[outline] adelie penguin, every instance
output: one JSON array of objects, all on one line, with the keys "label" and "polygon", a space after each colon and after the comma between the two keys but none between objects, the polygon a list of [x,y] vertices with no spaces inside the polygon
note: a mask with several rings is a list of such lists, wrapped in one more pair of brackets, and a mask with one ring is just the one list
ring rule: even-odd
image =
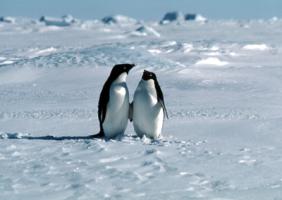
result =
[{"label": "adelie penguin", "polygon": [[161,134],[164,119],[165,115],[168,118],[167,110],[166,109],[163,94],[158,82],[156,75],[152,72],[144,70],[142,78],[138,85],[136,90],[134,94],[134,98],[131,106],[132,118],[129,119],[134,121],[133,122],[134,129],[138,136],[141,137],[145,136],[150,138],[155,139],[159,138]]},{"label": "adelie penguin", "polygon": [[102,89],[99,100],[98,107],[98,117],[100,125],[100,133],[92,137],[96,138],[103,138],[108,139],[123,135],[128,123],[129,109],[129,94],[126,82],[126,79],[129,72],[135,65],[133,64],[119,64],[114,66],[111,72]]}]

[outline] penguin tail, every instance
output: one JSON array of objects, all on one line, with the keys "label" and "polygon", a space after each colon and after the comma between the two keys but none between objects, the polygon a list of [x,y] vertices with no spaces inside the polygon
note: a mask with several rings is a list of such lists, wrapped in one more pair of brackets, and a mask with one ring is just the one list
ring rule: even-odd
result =
[{"label": "penguin tail", "polygon": [[131,123],[133,120],[133,101],[132,101],[129,106],[129,110],[128,117]]}]

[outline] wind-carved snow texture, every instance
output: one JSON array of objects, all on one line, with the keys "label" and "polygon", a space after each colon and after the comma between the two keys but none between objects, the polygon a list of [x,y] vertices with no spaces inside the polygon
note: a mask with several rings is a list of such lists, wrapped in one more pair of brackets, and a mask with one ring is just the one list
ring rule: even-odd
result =
[{"label": "wind-carved snow texture", "polygon": [[[169,23],[164,26],[156,22],[142,22],[122,16],[99,20],[87,21],[77,20],[68,27],[52,26],[33,20],[14,17],[12,22],[0,22],[0,144],[0,199],[18,200],[27,199],[52,199],[56,200],[85,199],[172,199],[278,200],[282,198],[282,147],[281,103],[282,95],[282,57],[281,20],[277,18],[263,21],[219,21]],[[101,89],[113,65],[119,63],[135,63],[136,67],[128,75],[128,86],[131,98],[145,68],[156,73],[163,91],[170,119],[164,121],[163,137],[156,141],[137,137],[130,123],[123,138],[112,140],[92,139],[88,136],[98,133],[97,104]]]}]

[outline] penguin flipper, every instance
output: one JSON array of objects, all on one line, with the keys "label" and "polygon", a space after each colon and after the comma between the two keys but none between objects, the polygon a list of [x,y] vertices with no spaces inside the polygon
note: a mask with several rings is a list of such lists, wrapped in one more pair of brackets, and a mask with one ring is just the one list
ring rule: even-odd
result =
[{"label": "penguin flipper", "polygon": [[165,105],[164,98],[161,88],[156,78],[155,80],[155,85],[157,93],[158,101],[161,105],[163,109],[165,117],[168,119],[169,117],[168,118],[168,113]]},{"label": "penguin flipper", "polygon": [[128,117],[131,123],[133,120],[133,102],[131,102],[129,106],[129,112]]},{"label": "penguin flipper", "polygon": [[109,78],[105,83],[100,94],[100,96],[98,104],[98,116],[100,124],[102,124],[104,121],[106,117],[107,105],[109,101],[109,95],[110,83]]},{"label": "penguin flipper", "polygon": [[160,99],[159,101],[164,111],[165,116],[168,120],[169,119],[167,110],[163,99]]}]

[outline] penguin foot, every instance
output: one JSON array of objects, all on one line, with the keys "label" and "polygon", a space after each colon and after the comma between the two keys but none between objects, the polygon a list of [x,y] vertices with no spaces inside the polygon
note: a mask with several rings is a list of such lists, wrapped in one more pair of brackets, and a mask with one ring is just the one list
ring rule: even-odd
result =
[{"label": "penguin foot", "polygon": [[104,138],[104,134],[101,132],[99,132],[99,133],[95,135],[91,135],[90,138],[95,139],[100,139]]}]

